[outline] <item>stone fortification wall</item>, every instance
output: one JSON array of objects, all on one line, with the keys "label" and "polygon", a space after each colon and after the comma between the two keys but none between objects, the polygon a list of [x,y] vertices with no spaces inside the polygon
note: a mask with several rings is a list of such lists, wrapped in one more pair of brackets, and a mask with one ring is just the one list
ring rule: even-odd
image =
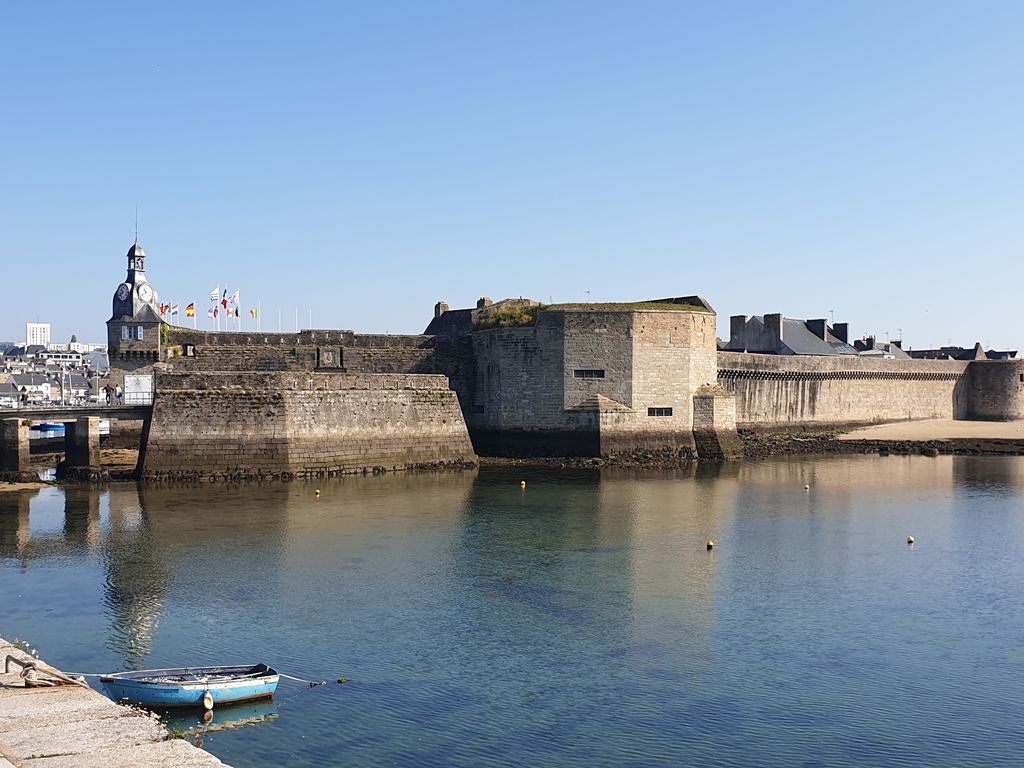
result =
[{"label": "stone fortification wall", "polygon": [[1024,361],[972,361],[968,367],[968,391],[969,397],[968,418],[992,420],[1015,420],[1024,419]]},{"label": "stone fortification wall", "polygon": [[433,339],[429,336],[358,334],[344,330],[311,330],[293,334],[274,334],[202,331],[177,327],[169,330],[169,342],[163,357],[174,371],[269,371],[299,372],[319,370],[358,373],[436,373],[433,362]]},{"label": "stone fortification wall", "polygon": [[463,465],[476,461],[454,392],[444,376],[302,373],[209,373],[158,373],[152,421],[142,462],[143,477],[185,479],[299,476],[405,469],[431,465]]},{"label": "stone fortification wall", "polygon": [[534,326],[479,330],[472,335],[477,377],[470,397],[462,399],[476,447],[480,452],[519,455],[615,455],[650,451],[693,452],[693,396],[698,386],[716,383],[714,314],[672,310],[602,310],[598,308],[541,311]]},{"label": "stone fortification wall", "polygon": [[351,345],[355,336],[354,332],[347,330],[306,330],[296,333],[220,331],[207,331],[179,326],[168,326],[167,336],[169,345],[192,344],[198,346],[215,346],[219,347],[236,345],[247,346],[315,346],[321,344],[332,344]]},{"label": "stone fortification wall", "polygon": [[811,356],[803,357],[721,352],[718,356],[718,382],[736,397],[736,419],[740,426],[840,425],[934,418],[964,418],[968,412],[968,393],[965,386],[965,372],[969,363],[962,361],[905,360],[863,358],[848,356],[825,357]]}]

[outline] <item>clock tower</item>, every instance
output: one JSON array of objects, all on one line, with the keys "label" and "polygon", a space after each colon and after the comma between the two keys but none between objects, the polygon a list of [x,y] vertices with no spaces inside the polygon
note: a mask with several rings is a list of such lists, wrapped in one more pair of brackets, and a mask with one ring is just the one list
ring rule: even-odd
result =
[{"label": "clock tower", "polygon": [[112,302],[112,317],[107,321],[108,333],[108,353],[111,366],[134,369],[159,361],[162,320],[159,313],[158,295],[147,280],[145,270],[146,254],[137,240],[127,252],[128,269],[126,280],[116,288]]}]

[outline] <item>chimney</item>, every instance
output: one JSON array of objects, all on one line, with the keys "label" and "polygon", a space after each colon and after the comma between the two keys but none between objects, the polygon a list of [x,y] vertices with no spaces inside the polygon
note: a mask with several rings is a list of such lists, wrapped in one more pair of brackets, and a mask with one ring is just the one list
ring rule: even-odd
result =
[{"label": "chimney", "polygon": [[849,343],[848,338],[848,323],[835,323],[831,330],[832,334],[841,341],[845,343]]},{"label": "chimney", "polygon": [[747,315],[735,315],[730,317],[730,344],[738,345],[745,344],[744,340],[747,321]]},{"label": "chimney", "polygon": [[827,324],[825,319],[812,319],[805,322],[806,327],[820,339],[822,340],[826,340]]},{"label": "chimney", "polygon": [[449,310],[449,306],[443,301],[440,301],[435,304],[434,311],[434,318],[439,317]]},{"label": "chimney", "polygon": [[764,324],[766,329],[777,344],[783,343],[783,331],[784,319],[781,313],[764,314]]},{"label": "chimney", "polygon": [[494,303],[491,298],[485,296],[478,299],[476,306],[478,310],[490,306]]}]

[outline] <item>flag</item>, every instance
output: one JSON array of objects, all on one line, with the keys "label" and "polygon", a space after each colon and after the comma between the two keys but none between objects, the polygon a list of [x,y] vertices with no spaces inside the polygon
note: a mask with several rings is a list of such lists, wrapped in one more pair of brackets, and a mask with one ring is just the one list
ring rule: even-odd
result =
[{"label": "flag", "polygon": [[180,314],[179,313],[179,304],[175,303],[170,306],[170,313],[172,316]]},{"label": "flag", "polygon": [[186,317],[195,317],[195,302],[188,304],[185,311]]},{"label": "flag", "polygon": [[219,297],[219,289],[215,289],[210,292],[210,297],[212,301],[216,301]]},{"label": "flag", "polygon": [[220,303],[226,310],[228,306],[228,293],[226,288],[223,293],[223,296]]},{"label": "flag", "polygon": [[257,308],[254,308],[250,309],[250,315],[253,319],[258,317],[258,310]]},{"label": "flag", "polygon": [[235,305],[239,305],[239,292],[237,289],[230,298],[230,302]]},{"label": "flag", "polygon": [[166,316],[168,308],[168,304],[160,304],[159,307],[159,312],[161,317],[162,317]]},{"label": "flag", "polygon": [[208,317],[211,318],[216,318],[218,315],[218,308],[214,307],[208,310]]}]

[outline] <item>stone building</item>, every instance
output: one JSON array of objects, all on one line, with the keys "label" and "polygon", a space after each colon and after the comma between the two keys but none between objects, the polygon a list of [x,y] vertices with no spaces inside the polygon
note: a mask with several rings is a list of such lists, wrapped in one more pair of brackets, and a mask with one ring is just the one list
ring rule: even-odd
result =
[{"label": "stone building", "polygon": [[[713,404],[722,394],[713,389],[717,379],[715,314],[709,303],[698,295],[627,304],[581,304],[544,307],[524,299],[493,303],[482,299],[475,310],[449,310],[441,302],[427,331],[441,334],[435,348],[444,349],[462,338],[462,360],[468,359],[469,376],[449,373],[478,453],[519,456],[628,455],[654,453],[682,456],[696,456],[695,397],[703,386],[702,396]],[[723,424],[725,404],[719,399],[718,421]],[[699,412],[712,419],[715,409],[710,405]],[[437,359],[441,367],[454,356]]]}]

